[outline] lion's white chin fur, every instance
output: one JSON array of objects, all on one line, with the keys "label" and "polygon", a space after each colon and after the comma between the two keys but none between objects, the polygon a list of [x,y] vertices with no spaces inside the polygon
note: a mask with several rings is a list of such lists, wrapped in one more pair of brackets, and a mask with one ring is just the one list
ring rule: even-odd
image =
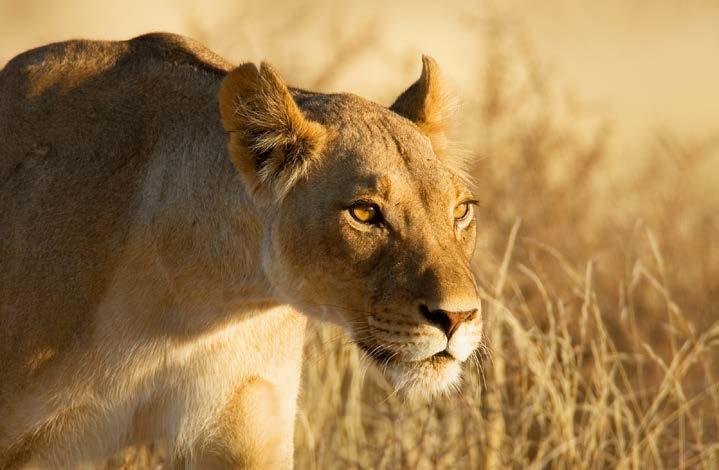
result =
[{"label": "lion's white chin fur", "polygon": [[456,359],[445,357],[433,356],[425,360],[414,362],[391,361],[381,366],[386,378],[401,394],[410,399],[430,399],[458,388],[461,375],[461,363]]}]

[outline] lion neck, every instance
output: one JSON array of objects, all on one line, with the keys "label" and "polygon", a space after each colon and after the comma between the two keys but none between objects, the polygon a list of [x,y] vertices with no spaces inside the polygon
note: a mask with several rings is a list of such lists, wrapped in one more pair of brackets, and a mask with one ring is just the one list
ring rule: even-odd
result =
[{"label": "lion neck", "polygon": [[149,252],[156,283],[152,296],[163,303],[164,310],[177,312],[178,327],[185,331],[196,331],[194,324],[211,324],[244,317],[283,304],[276,294],[262,267],[263,237],[265,226],[261,213],[227,154],[225,134],[212,110],[195,117],[205,125],[184,125],[201,130],[196,134],[187,133],[182,139],[160,144],[164,147],[153,161],[145,183],[143,204],[148,206],[153,231],[149,238],[144,235],[137,251],[140,262],[147,263]]}]

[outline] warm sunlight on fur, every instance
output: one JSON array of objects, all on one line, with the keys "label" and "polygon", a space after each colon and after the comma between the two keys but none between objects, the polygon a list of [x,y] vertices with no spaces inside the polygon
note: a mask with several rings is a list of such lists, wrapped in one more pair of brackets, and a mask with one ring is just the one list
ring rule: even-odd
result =
[{"label": "warm sunlight on fur", "polygon": [[[719,467],[719,173],[719,2],[512,0],[417,2],[346,1],[130,0],[111,3],[80,0],[6,1],[0,6],[0,96],[0,467],[57,468],[77,461],[102,470],[198,468],[399,469],[715,469]],[[170,31],[195,39],[151,35],[135,42],[80,43],[18,54],[51,43],[72,39],[123,40],[154,31]],[[454,309],[440,314],[429,308],[439,298]],[[388,229],[402,235],[402,243],[386,243]],[[468,260],[469,244],[476,223],[476,250]],[[403,162],[405,153],[436,158]],[[374,178],[386,161],[388,178]],[[323,157],[343,154],[334,164]]]}]

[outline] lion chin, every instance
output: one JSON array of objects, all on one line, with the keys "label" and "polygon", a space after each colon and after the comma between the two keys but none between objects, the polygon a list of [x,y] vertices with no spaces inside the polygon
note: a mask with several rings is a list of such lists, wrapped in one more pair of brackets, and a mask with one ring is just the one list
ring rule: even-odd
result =
[{"label": "lion chin", "polygon": [[462,363],[444,351],[418,361],[403,361],[362,347],[372,360],[377,363],[384,376],[399,394],[408,399],[422,399],[427,400],[458,390],[461,379]]}]

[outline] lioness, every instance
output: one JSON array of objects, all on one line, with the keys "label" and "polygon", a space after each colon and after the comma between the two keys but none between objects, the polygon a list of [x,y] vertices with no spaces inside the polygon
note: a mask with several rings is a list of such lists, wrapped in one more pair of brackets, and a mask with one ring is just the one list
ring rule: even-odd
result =
[{"label": "lioness", "polygon": [[245,64],[236,68],[196,42],[175,35],[151,34],[120,42],[70,41],[34,49],[13,59],[0,73],[0,468],[57,468],[90,465],[124,446],[155,440],[168,441],[172,468],[291,468],[293,429],[306,315],[327,318],[344,326],[360,348],[381,365],[389,381],[410,393],[438,394],[457,382],[461,365],[481,343],[480,301],[469,262],[475,240],[474,200],[461,175],[446,163],[445,111],[436,63],[424,56],[421,76],[388,109],[350,94],[323,94],[287,87],[272,66]]}]

